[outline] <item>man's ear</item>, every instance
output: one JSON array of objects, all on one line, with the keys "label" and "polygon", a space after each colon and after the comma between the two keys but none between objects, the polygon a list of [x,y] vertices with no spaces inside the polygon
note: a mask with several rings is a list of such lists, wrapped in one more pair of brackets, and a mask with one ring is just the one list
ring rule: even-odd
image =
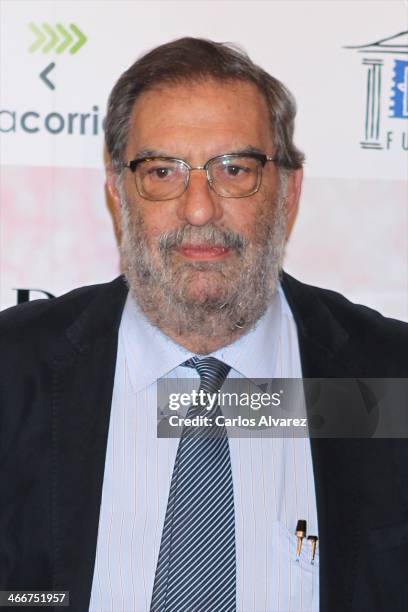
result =
[{"label": "man's ear", "polygon": [[106,171],[106,185],[108,200],[108,204],[115,223],[116,229],[120,226],[120,214],[121,200],[117,184],[118,182],[118,176],[113,170],[108,167]]},{"label": "man's ear", "polygon": [[287,221],[286,234],[286,238],[288,239],[290,235],[297,216],[301,191],[303,176],[303,169],[302,168],[291,171],[288,177],[287,189],[286,206]]}]

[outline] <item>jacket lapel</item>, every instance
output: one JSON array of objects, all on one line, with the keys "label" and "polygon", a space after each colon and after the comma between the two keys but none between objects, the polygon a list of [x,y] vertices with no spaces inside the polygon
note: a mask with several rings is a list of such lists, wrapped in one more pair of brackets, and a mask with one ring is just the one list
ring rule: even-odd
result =
[{"label": "jacket lapel", "polygon": [[[359,481],[357,466],[361,464],[361,441],[357,439],[337,439],[311,438],[311,445],[316,495],[319,530],[320,564],[320,612],[343,612],[351,609],[357,562],[357,544],[359,537],[359,514],[360,510],[358,501]],[[347,346],[349,342],[348,334],[319,297],[317,291],[284,274],[282,280],[282,285],[297,325],[303,378],[354,378],[357,374],[350,365],[351,360]]]},{"label": "jacket lapel", "polygon": [[88,609],[93,575],[110,411],[116,362],[118,329],[127,291],[123,278],[120,277],[102,289],[96,298],[66,331],[70,349],[61,352],[54,360],[52,440],[53,438],[53,533],[55,545],[54,554],[54,588],[69,590],[71,610],[81,612]]}]

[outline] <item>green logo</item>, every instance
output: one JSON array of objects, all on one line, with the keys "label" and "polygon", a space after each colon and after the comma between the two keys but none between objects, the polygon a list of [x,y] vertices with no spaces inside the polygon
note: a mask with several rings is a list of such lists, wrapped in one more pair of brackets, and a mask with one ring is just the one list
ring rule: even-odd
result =
[{"label": "green logo", "polygon": [[29,52],[33,53],[41,49],[44,54],[48,53],[53,50],[59,55],[68,49],[70,54],[75,55],[87,41],[87,38],[75,24],[70,24],[67,29],[62,24],[57,24],[53,28],[47,23],[43,23],[40,27],[33,23],[29,23],[29,28],[36,38],[29,48]]}]

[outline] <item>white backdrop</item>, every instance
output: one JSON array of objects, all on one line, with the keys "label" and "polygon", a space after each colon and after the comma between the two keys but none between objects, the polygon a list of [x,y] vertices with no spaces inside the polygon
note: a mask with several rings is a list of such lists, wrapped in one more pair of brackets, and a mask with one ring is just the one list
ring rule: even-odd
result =
[{"label": "white backdrop", "polygon": [[109,280],[120,271],[112,224],[105,200],[103,168],[103,120],[107,97],[118,76],[143,52],[156,45],[187,34],[238,43],[259,63],[290,88],[298,101],[297,144],[306,153],[305,180],[300,213],[288,248],[285,269],[301,280],[340,291],[354,301],[370,305],[387,315],[408,320],[408,218],[407,214],[408,86],[408,43],[407,2],[400,0],[339,0],[248,1],[244,0],[140,1],[0,1],[1,46],[0,65],[0,189],[0,307],[16,304],[16,288],[41,289],[58,295],[76,286]]}]

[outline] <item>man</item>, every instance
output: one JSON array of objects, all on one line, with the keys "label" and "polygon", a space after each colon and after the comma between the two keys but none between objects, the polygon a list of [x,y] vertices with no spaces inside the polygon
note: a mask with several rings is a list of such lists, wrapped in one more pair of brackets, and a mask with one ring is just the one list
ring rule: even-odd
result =
[{"label": "man", "polygon": [[[106,122],[106,140],[110,161],[107,180],[121,237],[121,256],[129,292],[122,277],[109,284],[79,289],[52,301],[39,301],[8,310],[0,317],[3,342],[1,417],[0,590],[68,590],[72,611],[116,611],[282,611],[319,610],[328,612],[406,610],[408,560],[408,450],[405,440],[319,439],[228,439],[225,428],[217,427],[218,438],[203,440],[197,428],[177,439],[157,439],[155,389],[158,378],[200,377],[201,389],[214,378],[219,388],[226,376],[253,378],[347,378],[406,377],[407,326],[349,302],[337,293],[306,286],[282,273],[283,250],[296,216],[301,186],[303,157],[293,144],[294,101],[285,87],[233,47],[188,37],[159,47],[139,59],[122,75],[111,94]],[[307,534],[318,536],[319,563],[312,564],[307,542],[296,557],[296,519],[307,520]]]}]

